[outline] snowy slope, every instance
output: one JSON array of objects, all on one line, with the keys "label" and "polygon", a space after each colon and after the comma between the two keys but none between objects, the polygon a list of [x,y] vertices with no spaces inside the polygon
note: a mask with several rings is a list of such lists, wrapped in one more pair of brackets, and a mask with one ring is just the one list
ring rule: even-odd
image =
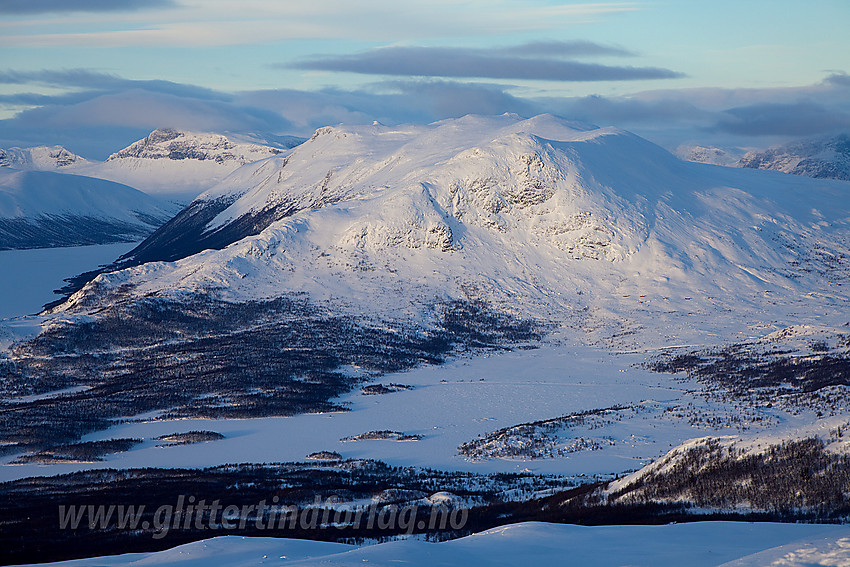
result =
[{"label": "snowy slope", "polygon": [[712,567],[720,565],[780,565],[789,566],[846,565],[850,558],[850,545],[845,527],[824,525],[762,524],[740,524],[729,521],[653,526],[585,526],[525,523],[502,527],[447,542],[430,543],[413,539],[360,547],[341,544],[288,539],[223,537],[187,544],[164,551],[85,559],[43,565],[70,567],[90,567],[103,565],[171,567],[195,566],[314,565],[352,565],[471,566],[563,565],[602,566],[624,565],[654,567],[689,565],[696,567]]},{"label": "snowy slope", "polygon": [[83,245],[116,242],[130,242],[144,237],[168,219],[175,211],[174,205],[160,201],[130,187],[105,180],[46,171],[21,171],[9,168],[0,170],[0,249]]},{"label": "snowy slope", "polygon": [[267,298],[291,291],[307,292],[317,299],[340,297],[356,312],[409,313],[412,298],[461,298],[473,293],[503,307],[537,317],[562,319],[579,316],[587,309],[603,318],[610,314],[645,321],[673,310],[700,308],[739,320],[748,311],[759,317],[767,305],[792,304],[816,288],[824,293],[809,300],[830,303],[847,300],[846,288],[824,284],[846,280],[850,213],[844,183],[683,162],[636,135],[611,128],[588,128],[545,115],[526,120],[508,114],[500,117],[467,117],[426,126],[324,128],[290,154],[247,165],[204,194],[128,256],[140,266],[98,278],[99,292],[129,282],[139,294],[214,291],[227,300]]},{"label": "snowy slope", "polygon": [[738,163],[739,167],[774,170],[817,178],[825,178],[846,180],[850,181],[850,134],[841,134],[836,136],[806,140],[770,148],[766,150],[750,152],[743,156]]},{"label": "snowy slope", "polygon": [[823,419],[785,430],[699,438],[690,440],[676,447],[661,458],[633,473],[608,485],[604,492],[610,503],[616,501],[620,503],[646,501],[670,503],[689,502],[693,513],[723,509],[753,510],[764,511],[793,509],[803,511],[828,506],[828,501],[845,490],[847,457],[850,452],[850,441],[844,436],[850,426],[846,415]]}]

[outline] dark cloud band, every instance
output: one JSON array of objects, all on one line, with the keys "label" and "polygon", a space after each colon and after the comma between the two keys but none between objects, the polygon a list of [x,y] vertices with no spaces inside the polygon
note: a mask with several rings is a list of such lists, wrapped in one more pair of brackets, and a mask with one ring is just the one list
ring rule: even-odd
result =
[{"label": "dark cloud band", "polygon": [[[232,96],[208,88],[162,80],[133,80],[85,69],[64,69],[62,70],[44,70],[30,71],[0,70],[0,84],[15,85],[33,84],[46,85],[53,87],[85,89],[91,93],[98,94],[136,89],[178,96],[208,99],[229,100]],[[56,100],[60,100],[66,95],[56,95]],[[27,96],[27,94],[19,94],[18,96]],[[49,100],[48,96],[42,100]]]},{"label": "dark cloud band", "polygon": [[717,130],[737,135],[754,136],[784,135],[789,136],[806,136],[828,133],[850,129],[850,115],[846,112],[809,101],[789,104],[761,103],[726,110],[716,126]]},{"label": "dark cloud band", "polygon": [[560,59],[554,56],[590,54],[598,55],[615,53],[621,56],[629,53],[617,48],[608,48],[587,42],[569,43],[552,42],[526,45],[507,49],[488,50],[438,47],[393,47],[376,49],[359,54],[317,58],[282,67],[390,76],[501,79],[567,81],[609,81],[683,78],[682,73],[663,68],[649,67],[613,66]]},{"label": "dark cloud band", "polygon": [[76,0],[72,1],[64,0],[0,0],[0,14],[19,14],[23,15],[30,14],[80,12],[113,12],[146,10],[158,8],[168,8],[177,6],[175,0]]}]

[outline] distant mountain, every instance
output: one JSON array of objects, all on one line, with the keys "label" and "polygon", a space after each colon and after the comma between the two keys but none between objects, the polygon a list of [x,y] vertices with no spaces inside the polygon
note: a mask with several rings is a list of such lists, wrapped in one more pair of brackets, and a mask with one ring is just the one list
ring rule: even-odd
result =
[{"label": "distant mountain", "polygon": [[187,203],[199,194],[213,186],[236,169],[246,164],[278,155],[304,140],[288,136],[279,136],[269,140],[257,137],[208,133],[187,132],[164,128],[155,130],[148,136],[113,154],[104,162],[89,160],[76,155],[61,146],[0,149],[0,165],[23,170],[59,171],[103,179],[125,184],[150,194]]},{"label": "distant mountain", "polygon": [[61,146],[41,146],[26,148],[13,147],[6,150],[0,148],[0,167],[9,167],[17,169],[52,170],[57,170],[70,167],[87,165],[92,162],[73,153]]},{"label": "distant mountain", "polygon": [[744,155],[744,151],[737,148],[708,147],[697,145],[686,145],[678,146],[674,153],[678,157],[686,161],[716,165],[727,166],[736,166],[741,157]]},{"label": "distant mountain", "polygon": [[767,169],[816,178],[850,180],[850,134],[845,133],[837,136],[801,141],[771,148],[763,151],[749,152],[738,163],[739,167],[758,169]]},{"label": "distant mountain", "polygon": [[148,136],[113,154],[104,162],[80,168],[79,173],[127,184],[150,194],[175,198],[187,202],[203,191],[213,186],[235,170],[246,164],[278,155],[303,140],[296,138],[283,138],[271,145],[261,140],[240,136],[178,131],[173,129],[157,129]]},{"label": "distant mountain", "polygon": [[4,167],[0,172],[0,250],[128,242],[143,239],[174,214],[175,207],[127,186],[105,180],[47,171],[22,171]]},{"label": "distant mountain", "polygon": [[255,143],[239,141],[217,134],[184,132],[172,129],[156,129],[148,136],[111,155],[107,161],[112,161],[129,158],[181,160],[210,161],[220,164],[231,162],[238,167],[242,165],[281,153],[281,149]]}]

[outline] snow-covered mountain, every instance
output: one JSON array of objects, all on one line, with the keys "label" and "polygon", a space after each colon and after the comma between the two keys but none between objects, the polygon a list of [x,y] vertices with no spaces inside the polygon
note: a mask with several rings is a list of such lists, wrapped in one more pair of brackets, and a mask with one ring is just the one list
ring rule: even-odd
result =
[{"label": "snow-covered mountain", "polygon": [[14,147],[7,150],[0,149],[0,167],[9,167],[24,170],[59,170],[88,165],[92,162],[73,153],[61,146],[40,146],[25,148]]},{"label": "snow-covered mountain", "polygon": [[[211,290],[233,300],[268,298],[287,291],[301,291],[323,298],[343,296],[364,311],[372,310],[376,294],[382,296],[381,308],[410,304],[409,296],[462,297],[472,289],[491,300],[537,315],[570,314],[590,305],[614,311],[663,311],[693,298],[710,298],[716,308],[761,304],[766,290],[789,301],[847,276],[847,266],[835,260],[848,257],[848,212],[843,184],[741,169],[711,167],[681,161],[652,143],[622,130],[575,125],[547,115],[526,120],[508,115],[497,117],[468,117],[422,126],[368,126],[324,128],[288,155],[247,165],[201,196],[127,256],[125,266],[163,260],[99,278],[97,290],[132,281],[139,293]],[[845,298],[837,286],[827,293]]]},{"label": "snow-covered mountain", "polygon": [[0,170],[0,249],[34,248],[127,242],[144,238],[174,214],[175,206],[161,201],[125,185],[99,179],[47,171],[24,171],[9,168]]},{"label": "snow-covered mountain", "polygon": [[185,203],[212,186],[243,165],[280,154],[302,140],[294,138],[285,138],[272,145],[262,140],[242,136],[180,131],[166,128],[156,130],[146,137],[111,155],[106,161],[79,168],[78,173],[126,184],[151,194],[181,200]]},{"label": "snow-covered mountain", "polygon": [[154,130],[150,135],[111,155],[107,161],[131,158],[210,161],[220,164],[230,162],[238,166],[281,153],[280,149],[274,148],[254,142],[240,141],[219,134],[184,132],[173,129],[165,128]]},{"label": "snow-covered mountain", "polygon": [[817,178],[850,180],[850,134],[841,134],[836,136],[795,142],[761,151],[750,152],[742,157],[738,164],[738,167],[774,170]]}]

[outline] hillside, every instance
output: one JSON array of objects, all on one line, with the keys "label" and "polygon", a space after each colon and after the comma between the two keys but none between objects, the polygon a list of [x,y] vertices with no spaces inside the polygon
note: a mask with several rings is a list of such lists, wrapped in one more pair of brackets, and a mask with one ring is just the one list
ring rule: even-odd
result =
[{"label": "hillside", "polygon": [[38,248],[128,242],[142,239],[171,217],[175,210],[174,205],[163,202],[125,185],[94,178],[44,171],[20,171],[9,168],[0,170],[0,249]]}]

